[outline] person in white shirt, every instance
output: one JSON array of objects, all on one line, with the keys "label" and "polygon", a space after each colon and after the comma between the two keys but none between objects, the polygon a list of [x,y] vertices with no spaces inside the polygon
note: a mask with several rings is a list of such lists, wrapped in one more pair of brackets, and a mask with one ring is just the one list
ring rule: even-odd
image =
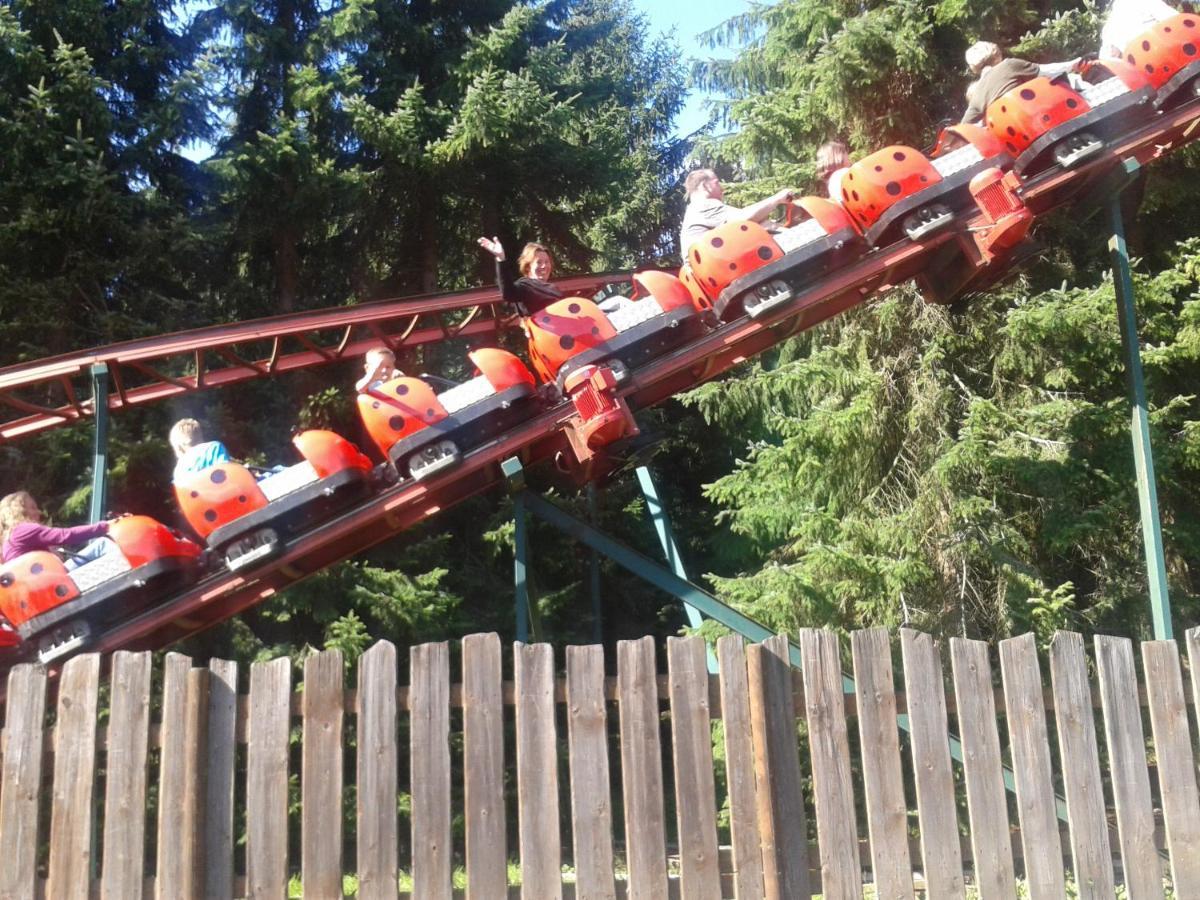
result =
[{"label": "person in white shirt", "polygon": [[729,221],[748,221],[763,222],[777,206],[791,202],[795,192],[789,189],[779,191],[767,198],[742,208],[733,207],[723,202],[723,187],[718,176],[712,169],[697,169],[689,173],[685,181],[688,204],[683,217],[680,236],[681,255],[686,257],[691,245],[709,231]]},{"label": "person in white shirt", "polygon": [[1122,58],[1126,45],[1157,23],[1177,15],[1179,11],[1161,0],[1113,0],[1102,27],[1099,54],[1100,59]]},{"label": "person in white shirt", "polygon": [[355,383],[356,392],[361,393],[373,390],[384,383],[403,374],[396,366],[395,354],[388,348],[384,346],[369,349],[364,356],[364,375]]},{"label": "person in white shirt", "polygon": [[844,176],[849,170],[850,162],[849,150],[845,142],[834,140],[819,146],[816,156],[817,174],[826,183],[828,197],[837,202],[842,202],[841,183]]}]

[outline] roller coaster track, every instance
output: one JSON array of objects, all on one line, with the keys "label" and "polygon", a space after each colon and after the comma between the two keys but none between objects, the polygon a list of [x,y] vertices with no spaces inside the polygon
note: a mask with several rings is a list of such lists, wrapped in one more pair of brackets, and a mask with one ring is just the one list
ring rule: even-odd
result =
[{"label": "roller coaster track", "polygon": [[[109,398],[110,408],[119,409],[193,391],[336,361],[385,339],[404,347],[457,335],[477,334],[498,327],[493,317],[469,312],[496,301],[495,292],[482,290],[427,299],[382,301],[357,307],[298,314],[132,342],[0,371],[0,400],[26,415],[3,426],[4,441],[87,419],[90,403],[70,401],[65,407],[24,408],[12,398],[16,390],[43,390],[70,382],[96,361],[146,375],[152,383],[119,388]],[[354,508],[291,541],[281,555],[243,573],[215,573],[133,618],[118,622],[94,638],[91,650],[158,649],[239,613],[313,573],[363,551],[504,480],[499,463],[515,455],[527,466],[569,451],[563,427],[573,410],[566,402],[523,423],[467,454],[458,466],[420,482],[406,481],[382,491]],[[959,230],[935,234],[921,243],[903,241],[870,253],[813,284],[805,293],[758,319],[743,318],[720,327],[632,372],[618,392],[636,412],[715,377],[774,345],[921,273],[940,253],[971,249],[970,229],[987,227],[980,217]],[[1157,118],[1106,149],[1101,156],[1075,169],[1049,174],[1025,184],[1021,197],[1037,215],[1093,195],[1126,159],[1146,163],[1190,141],[1200,127],[1200,100]],[[213,354],[230,362],[215,372],[197,366],[190,376],[153,377],[145,360]],[[587,293],[600,284],[628,276],[607,274],[558,281],[565,291]],[[272,341],[272,356],[252,362],[243,360],[231,348],[255,340]],[[340,328],[341,340],[321,346],[310,334]],[[286,340],[296,341],[301,349],[284,352]],[[454,326],[445,323],[455,312],[463,316]],[[422,326],[424,317],[437,323]]]},{"label": "roller coaster track", "polygon": [[[183,394],[291,372],[358,356],[374,345],[385,344],[398,353],[454,337],[477,337],[495,333],[502,326],[496,315],[500,299],[494,287],[456,293],[380,300],[354,306],[302,312],[130,341],[0,369],[0,444],[92,418],[95,408],[93,398],[83,397],[80,389],[93,365],[106,364],[113,386],[106,403],[113,411],[174,398]],[[616,273],[575,276],[556,282],[567,293],[591,294],[605,283],[625,276]]]}]

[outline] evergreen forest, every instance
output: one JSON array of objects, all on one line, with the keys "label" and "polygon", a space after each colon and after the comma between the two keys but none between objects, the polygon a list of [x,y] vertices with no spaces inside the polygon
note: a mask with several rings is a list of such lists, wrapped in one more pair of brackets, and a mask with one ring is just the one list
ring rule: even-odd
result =
[{"label": "evergreen forest", "polygon": [[[198,326],[492,283],[492,264],[474,238],[497,234],[510,250],[531,239],[551,246],[561,274],[677,264],[683,176],[696,164],[717,168],[735,205],[786,187],[817,191],[813,153],[822,142],[840,137],[859,155],[895,142],[924,148],[965,105],[964,49],[982,37],[1042,63],[1095,51],[1102,16],[1093,0],[799,0],[730,5],[730,20],[706,35],[712,59],[685,59],[672,36],[654,34],[630,0],[6,0],[0,4],[0,366]],[[995,290],[948,307],[929,305],[903,285],[640,417],[652,466],[691,579],[772,628],[900,626],[993,640],[1033,630],[1044,643],[1057,628],[1149,638],[1150,613],[1121,345],[1103,218],[1069,210],[1037,225],[1041,254]],[[377,638],[406,646],[486,630],[514,636],[512,500],[497,492],[474,499],[187,642],[186,653],[249,660],[337,647],[350,663]],[[1200,618],[1200,154],[1192,147],[1152,164],[1130,237],[1171,601],[1177,632]],[[366,446],[351,397],[356,368],[327,367],[119,413],[111,422],[109,507],[174,521],[167,428],[182,415],[203,419],[240,459],[291,463],[294,426],[329,427]],[[589,552],[552,528],[532,523],[531,587],[546,641],[572,643],[677,633],[685,622],[679,603],[604,561],[600,569],[602,623],[594,620],[589,590]],[[79,426],[0,446],[0,493],[27,488],[60,525],[87,518],[92,430]],[[531,471],[532,486],[651,556],[658,542],[630,468],[588,494],[551,472]],[[401,365],[463,378],[466,348],[447,344]],[[711,122],[694,134],[677,134],[677,118],[689,91],[711,93]]]}]

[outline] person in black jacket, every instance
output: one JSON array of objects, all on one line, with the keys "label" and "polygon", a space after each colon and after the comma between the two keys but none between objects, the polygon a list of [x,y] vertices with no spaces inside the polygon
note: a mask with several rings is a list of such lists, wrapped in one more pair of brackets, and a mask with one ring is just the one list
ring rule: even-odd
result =
[{"label": "person in black jacket", "polygon": [[496,279],[503,300],[514,308],[517,314],[524,316],[532,315],[563,297],[562,291],[549,282],[553,268],[553,261],[549,251],[544,245],[534,242],[527,243],[516,263],[522,276],[514,281],[505,264],[506,260],[505,250],[497,237],[490,238],[479,237],[478,245],[496,259]]}]

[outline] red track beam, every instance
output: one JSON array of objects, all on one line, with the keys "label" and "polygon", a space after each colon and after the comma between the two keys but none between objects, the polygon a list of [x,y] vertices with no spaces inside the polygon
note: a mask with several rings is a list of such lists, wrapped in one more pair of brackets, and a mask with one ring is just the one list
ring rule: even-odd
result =
[{"label": "red track beam", "polygon": [[[500,327],[495,317],[482,315],[482,309],[500,301],[493,287],[426,298],[401,298],[223,325],[121,343],[0,369],[0,406],[13,408],[26,415],[0,421],[0,444],[92,417],[92,401],[77,402],[69,380],[86,376],[92,364],[107,364],[117,387],[106,399],[110,410],[155,403],[189,393],[313,367],[356,356],[385,339],[397,349],[406,349],[456,336],[469,337],[490,333]],[[603,284],[628,278],[628,273],[606,273],[563,278],[555,282],[566,293],[591,294]],[[270,355],[251,361],[233,350],[235,346],[260,341],[272,341]],[[66,393],[66,403],[33,402],[17,395],[18,390],[50,398],[57,391]],[[314,338],[317,332],[341,330],[337,344],[321,347]],[[151,380],[149,384],[121,387],[123,374]],[[163,371],[171,358],[190,374],[170,375]],[[464,323],[448,324],[443,317],[467,310]],[[409,332],[390,335],[384,326],[406,323]],[[289,338],[305,349],[284,353],[280,345]],[[227,363],[216,370],[205,364],[209,353]],[[417,327],[424,317],[439,324]],[[361,336],[351,337],[356,328]]]}]

